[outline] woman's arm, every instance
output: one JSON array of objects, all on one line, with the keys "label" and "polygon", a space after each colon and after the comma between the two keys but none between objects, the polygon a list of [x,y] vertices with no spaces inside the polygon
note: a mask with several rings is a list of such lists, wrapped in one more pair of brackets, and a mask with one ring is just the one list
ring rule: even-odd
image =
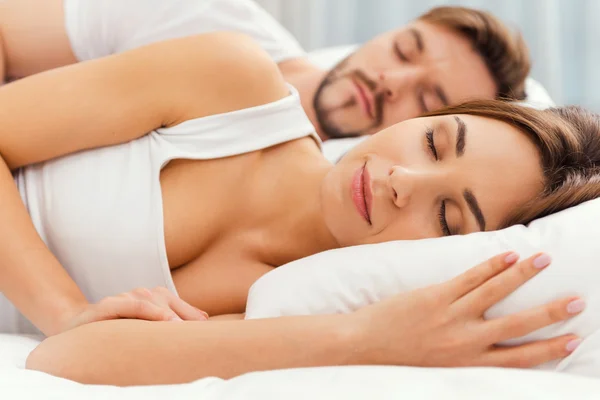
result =
[{"label": "woman's arm", "polygon": [[182,383],[209,376],[228,378],[251,371],[326,365],[347,365],[364,363],[353,349],[356,334],[347,325],[343,316],[319,316],[315,317],[295,317],[261,320],[164,323],[135,320],[104,321],[85,325],[48,339],[31,354],[28,360],[28,367],[80,382],[90,383],[122,385]]},{"label": "woman's arm", "polygon": [[[149,46],[103,59],[66,67],[33,76],[0,88],[0,261],[0,291],[29,319],[48,336],[73,326],[73,317],[85,311],[88,304],[80,291],[39,237],[20,198],[9,170],[81,150],[125,142],[137,138],[158,127],[173,125],[188,119],[268,103],[287,95],[287,90],[276,66],[260,48],[247,38],[237,34],[220,33],[174,40]],[[113,303],[101,305],[110,309],[109,313],[92,310],[92,320],[118,316],[136,316],[145,310],[136,308],[138,303],[121,303],[127,309],[116,312],[111,308]]]},{"label": "woman's arm", "polygon": [[209,321],[216,321],[235,320],[244,320],[245,316],[245,314],[222,314],[224,315],[220,315],[209,317]]},{"label": "woman's arm", "polygon": [[47,335],[58,333],[71,316],[82,309],[87,302],[82,293],[48,249],[37,233],[34,227],[18,192],[12,176],[4,161],[0,159],[0,291],[32,322]]},{"label": "woman's arm", "polygon": [[0,88],[0,154],[11,169],[47,160],[82,150],[118,144],[138,138],[159,127],[176,125],[186,120],[255,106],[275,101],[288,94],[279,70],[266,53],[248,37],[234,33],[213,33],[156,43],[126,52],[41,73]]},{"label": "woman's arm", "polygon": [[452,366],[487,365],[518,367],[529,367],[568,355],[577,345],[576,337],[571,335],[510,348],[495,348],[494,344],[523,335],[570,317],[567,306],[574,298],[561,299],[542,307],[489,321],[482,319],[485,311],[540,271],[533,266],[533,257],[510,268],[515,261],[504,254],[483,263],[449,282],[402,294],[347,315],[288,317],[261,320],[166,323],[147,322],[130,320],[106,321],[85,325],[46,340],[31,353],[27,361],[27,367],[85,383],[126,385],[182,383],[208,376],[231,377],[248,372],[272,369],[361,364],[384,364],[426,366]]}]

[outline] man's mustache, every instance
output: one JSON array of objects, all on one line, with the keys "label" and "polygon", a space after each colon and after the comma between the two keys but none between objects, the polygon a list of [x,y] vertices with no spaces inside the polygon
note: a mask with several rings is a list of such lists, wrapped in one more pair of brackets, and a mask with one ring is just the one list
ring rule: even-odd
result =
[{"label": "man's mustache", "polygon": [[374,107],[375,119],[372,127],[376,127],[381,125],[383,120],[383,107],[385,99],[385,93],[382,91],[377,91],[378,86],[376,82],[371,79],[361,70],[357,69],[349,73],[364,83],[371,92],[374,93]]},{"label": "man's mustache", "polygon": [[361,70],[353,70],[353,74],[359,79],[373,92],[377,89],[377,83],[371,79]]}]

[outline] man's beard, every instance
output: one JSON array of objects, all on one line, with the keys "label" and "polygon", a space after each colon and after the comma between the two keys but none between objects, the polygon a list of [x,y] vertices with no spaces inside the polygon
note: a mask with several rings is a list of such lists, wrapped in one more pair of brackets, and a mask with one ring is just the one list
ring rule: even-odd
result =
[{"label": "man's beard", "polygon": [[366,76],[362,71],[357,69],[343,73],[341,72],[347,61],[348,57],[333,68],[325,77],[320,84],[313,98],[313,105],[318,123],[319,123],[322,133],[329,138],[335,139],[361,136],[367,133],[368,131],[381,125],[383,117],[384,93],[376,93],[374,97],[375,118],[373,123],[367,128],[360,130],[343,131],[338,125],[329,119],[329,115],[334,112],[357,105],[356,97],[351,98],[341,105],[327,110],[321,103],[321,99],[324,91],[338,80],[356,78],[366,85],[371,92],[375,91],[377,84]]}]

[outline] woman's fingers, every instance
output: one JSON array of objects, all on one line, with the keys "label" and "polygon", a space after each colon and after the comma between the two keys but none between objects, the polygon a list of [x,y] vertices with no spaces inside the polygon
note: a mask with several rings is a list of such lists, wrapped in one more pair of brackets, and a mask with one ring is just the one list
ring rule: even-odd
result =
[{"label": "woman's fingers", "polygon": [[484,365],[517,368],[530,368],[541,364],[568,356],[579,346],[582,340],[573,335],[567,335],[561,337],[540,341],[514,347],[498,347],[492,350],[485,355],[482,360]]},{"label": "woman's fingers", "polygon": [[470,269],[464,273],[443,284],[449,292],[452,297],[452,302],[466,295],[479,287],[492,278],[496,276],[515,263],[519,259],[519,255],[513,252],[508,252],[496,256],[489,259]]},{"label": "woman's fingers", "polygon": [[174,294],[164,287],[158,287],[151,290],[144,288],[139,288],[114,297],[104,299],[97,305],[97,309],[106,311],[113,314],[112,318],[118,318],[141,319],[155,321],[180,321],[184,320],[193,321],[204,321],[208,320],[208,315],[204,312],[192,306]]},{"label": "woman's fingers", "polygon": [[158,288],[153,291],[157,291],[160,296],[162,296],[167,305],[178,315],[181,319],[189,321],[204,321],[208,320],[208,314],[191,305],[169,291],[165,288]]},{"label": "woman's fingers", "polygon": [[97,321],[122,318],[131,319],[139,319],[153,321],[159,321],[182,320],[175,312],[168,308],[161,307],[146,300],[131,296],[117,296],[104,299],[98,303],[89,311],[88,316],[92,321]]},{"label": "woman's fingers", "polygon": [[97,303],[88,306],[70,321],[69,329],[88,323],[113,319],[136,319],[152,321],[205,321],[209,319],[206,313],[197,309],[175,295],[165,288],[156,288],[152,290],[140,288],[129,292],[106,298]]},{"label": "woman's fingers", "polygon": [[207,321],[209,317],[207,313],[192,306],[178,297],[174,295],[169,302],[171,309],[182,319],[188,321]]},{"label": "woman's fingers", "polygon": [[509,295],[527,281],[536,275],[549,265],[551,261],[550,257],[544,253],[540,253],[520,262],[503,272],[498,274],[485,282],[457,301],[463,308],[480,316],[488,309]]},{"label": "woman's fingers", "polygon": [[571,297],[557,300],[542,306],[534,308],[515,314],[487,321],[483,323],[484,330],[481,334],[488,338],[493,343],[497,343],[523,336],[549,325],[566,320],[582,312],[585,307],[585,302],[577,297]]},{"label": "woman's fingers", "polygon": [[196,321],[204,321],[208,320],[208,315],[204,312],[192,306],[180,298],[164,287],[157,287],[151,290],[144,288],[140,288],[126,294],[126,295],[150,302],[161,308],[172,310],[181,320]]}]

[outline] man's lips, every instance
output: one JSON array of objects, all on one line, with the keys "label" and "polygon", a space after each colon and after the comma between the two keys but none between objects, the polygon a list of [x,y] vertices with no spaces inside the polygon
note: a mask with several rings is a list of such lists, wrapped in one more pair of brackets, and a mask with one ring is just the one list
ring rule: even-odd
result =
[{"label": "man's lips", "polygon": [[354,78],[353,82],[357,89],[357,98],[362,108],[365,113],[369,118],[374,119],[374,113],[372,109],[373,101],[373,97],[371,91],[362,84],[359,79]]}]

